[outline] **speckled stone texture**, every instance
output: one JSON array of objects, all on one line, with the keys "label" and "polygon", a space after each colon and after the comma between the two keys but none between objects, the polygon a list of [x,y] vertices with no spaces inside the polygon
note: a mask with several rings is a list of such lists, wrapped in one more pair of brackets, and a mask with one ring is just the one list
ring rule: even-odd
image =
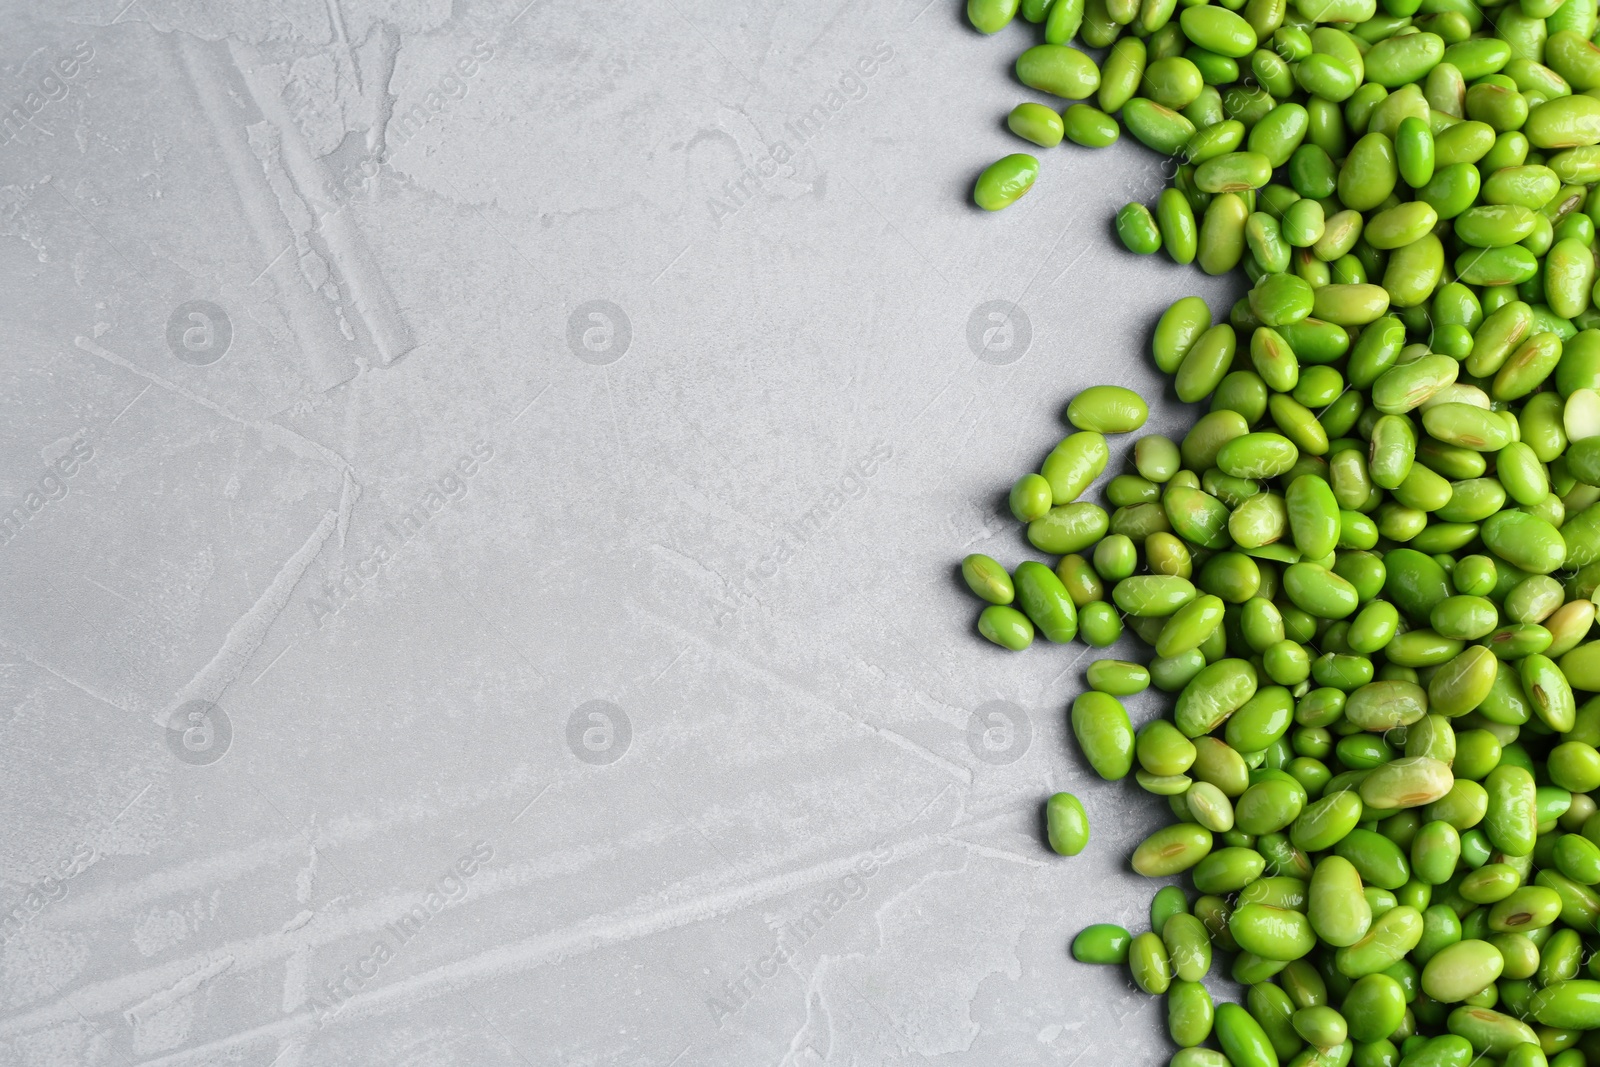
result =
[{"label": "speckled stone texture", "polygon": [[[400,1065],[1086,1064],[1165,1062],[1164,1009],[1115,972],[1072,963],[1069,938],[1089,921],[1142,922],[1150,888],[1125,868],[1132,842],[1167,818],[1159,800],[1095,778],[1071,746],[1064,715],[1086,661],[1081,646],[1007,654],[980,641],[956,564],[974,550],[1013,564],[1033,554],[1005,510],[1005,490],[1062,436],[1065,400],[1088,383],[1125,383],[1153,400],[1151,429],[1179,433],[1188,420],[1145,356],[1149,326],[1172,298],[1198,292],[1223,313],[1238,285],[1120,249],[1109,225],[1117,206],[1162,188],[1163,161],[1136,145],[1046,151],[1035,191],[998,216],[971,207],[970,182],[991,159],[1023,148],[1003,122],[1025,91],[1009,71],[1031,28],[983,39],[965,25],[959,0],[795,3],[295,0],[11,0],[0,39],[0,354],[0,811],[0,1064],[18,1067]],[[1095,836],[1072,861],[1044,848],[1041,801],[1058,788],[1083,797]]]}]

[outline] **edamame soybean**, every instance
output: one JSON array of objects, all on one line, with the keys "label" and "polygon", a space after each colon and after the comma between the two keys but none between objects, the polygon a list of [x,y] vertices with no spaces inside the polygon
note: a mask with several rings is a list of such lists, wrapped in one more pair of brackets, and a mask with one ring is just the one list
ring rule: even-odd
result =
[{"label": "edamame soybean", "polygon": [[[1073,434],[1013,485],[1008,504],[1033,549],[1055,559],[1007,568],[981,552],[962,561],[963,584],[980,600],[979,632],[1007,649],[1080,640],[1105,649],[1130,630],[1156,657],[1096,660],[1069,714],[1088,766],[1164,797],[1176,819],[1134,849],[1133,869],[1152,878],[1185,873],[1207,894],[1194,908],[1170,891],[1150,934],[1094,926],[1072,944],[1077,959],[1128,963],[1140,988],[1166,994],[1179,1067],[1341,1063],[1558,1062],[1600,1026],[1600,980],[1581,976],[1581,940],[1600,928],[1600,674],[1595,597],[1600,581],[1600,309],[1596,309],[1595,222],[1600,210],[1600,65],[1592,3],[1527,0],[1485,11],[1472,0],[1256,0],[1175,4],[1172,0],[971,0],[968,20],[994,34],[1021,12],[1044,36],[1016,60],[1022,84],[1072,103],[1064,112],[1027,100],[1009,114],[1011,132],[1054,153],[1114,143],[1124,125],[1139,142],[1175,158],[1170,187],[1124,208],[1117,227],[1128,247],[1221,275],[1240,267],[1252,285],[1231,310],[1184,297],[1162,314],[1149,347],[1182,402],[1210,405],[1189,434],[1134,441],[1133,470],[1111,470],[1110,510],[1085,494],[1112,462],[1106,435],[1140,431],[1156,395],[1144,388],[1089,385],[1066,408]],[[1037,182],[1039,160],[1017,153],[987,168],[972,194],[989,211],[1011,205]],[[1045,802],[1050,847],[1070,856],[1088,839],[1082,805],[1063,792]],[[1239,954],[1228,971],[1253,984],[1246,1009],[1212,1002],[1203,985],[1213,945]],[[1136,732],[1121,701],[1151,684],[1173,701]],[[1108,50],[1103,71],[1075,42]]]},{"label": "edamame soybean", "polygon": [[1089,824],[1087,815],[1080,800],[1071,793],[1061,792],[1050,797],[1046,807],[1046,815],[1049,841],[1052,849],[1062,856],[1074,856],[1083,851],[1089,840]]},{"label": "edamame soybean", "polygon": [[1031,189],[1038,175],[1039,165],[1037,157],[1024,153],[1013,153],[994,162],[981,173],[974,188],[974,202],[986,211],[998,211],[1013,204]]}]

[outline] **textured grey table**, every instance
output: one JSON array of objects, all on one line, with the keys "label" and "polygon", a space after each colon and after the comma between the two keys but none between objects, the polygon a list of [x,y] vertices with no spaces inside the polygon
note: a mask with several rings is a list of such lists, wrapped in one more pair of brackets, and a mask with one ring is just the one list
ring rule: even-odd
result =
[{"label": "textured grey table", "polygon": [[[1096,1064],[1164,1061],[1163,1010],[1113,972],[1072,963],[1069,937],[1090,920],[1141,921],[1150,890],[1125,869],[1129,844],[1163,817],[1148,796],[1094,779],[1069,746],[1063,711],[1080,684],[1081,646],[1007,654],[980,641],[954,566],[975,549],[1012,564],[1031,554],[1004,509],[1004,490],[1063,434],[1062,405],[1082,385],[1119,381],[1156,400],[1156,430],[1187,420],[1144,357],[1149,322],[1176,295],[1203,293],[1220,309],[1233,284],[1120,250],[1108,222],[1117,205],[1161,188],[1160,160],[1137,146],[1047,151],[1039,187],[1015,208],[990,217],[969,206],[970,181],[988,160],[1020,148],[1002,118],[1026,93],[1009,72],[1031,29],[983,39],[964,26],[959,0],[804,4],[297,1],[58,0],[7,7],[0,52],[0,262],[4,283],[0,808],[0,1063],[28,1067],[141,1064]],[[1083,796],[1097,836],[1078,859],[1054,858],[1040,841],[1041,798],[1063,787]]]}]

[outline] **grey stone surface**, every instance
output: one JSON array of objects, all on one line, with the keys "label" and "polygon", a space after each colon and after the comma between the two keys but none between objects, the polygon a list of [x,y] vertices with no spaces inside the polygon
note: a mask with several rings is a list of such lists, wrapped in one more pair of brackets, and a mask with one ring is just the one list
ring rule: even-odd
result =
[{"label": "grey stone surface", "polygon": [[[1162,187],[1161,162],[1137,146],[1047,151],[1037,190],[994,217],[969,206],[970,182],[986,162],[1019,147],[1002,117],[1026,93],[1009,74],[1027,28],[984,39],[965,27],[959,3],[468,2],[11,0],[0,45],[0,276],[4,281],[0,571],[0,809],[0,1063],[22,1067],[181,1064],[986,1064],[1164,1062],[1163,1010],[1112,971],[1072,964],[1069,937],[1091,920],[1141,921],[1150,890],[1126,869],[1126,851],[1163,813],[1131,785],[1098,782],[1069,746],[1063,711],[1080,684],[1081,647],[1006,654],[979,641],[955,564],[976,549],[1012,564],[1029,555],[1003,494],[1063,434],[1063,403],[1085,384],[1123,382],[1154,400],[1153,430],[1188,420],[1143,356],[1150,322],[1172,298],[1197,291],[1225,308],[1233,284],[1120,250],[1108,225],[1116,206]],[[1096,836],[1074,861],[1041,844],[1040,801],[1061,787],[1083,796]]]}]

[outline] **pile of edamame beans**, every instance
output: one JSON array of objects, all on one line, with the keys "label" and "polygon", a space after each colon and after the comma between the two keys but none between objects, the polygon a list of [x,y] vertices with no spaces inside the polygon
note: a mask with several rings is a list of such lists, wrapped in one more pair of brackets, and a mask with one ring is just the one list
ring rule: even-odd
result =
[{"label": "pile of edamame beans", "polygon": [[[1111,440],[1144,427],[1146,402],[1120,386],[1085,389],[1066,411],[1073,431],[1011,491],[1011,509],[1040,555],[1010,571],[984,554],[963,561],[984,638],[1014,651],[1042,639],[1108,649],[1129,629],[1154,651],[1148,662],[1098,659],[1069,714],[1074,737],[1093,771],[1163,797],[1175,820],[1136,847],[1131,865],[1146,877],[1183,879],[1154,895],[1148,931],[1091,925],[1072,942],[1078,961],[1126,965],[1140,989],[1166,998],[1173,1067],[1333,1067],[1600,1066],[1600,642],[1594,631],[1600,576],[1600,341],[1595,232],[1600,206],[1600,69],[1595,0],[1291,0],[969,0],[971,22],[994,33],[1020,13],[1046,37],[1017,60],[1024,84],[1075,102],[1063,112],[1029,102],[1012,112],[1010,129],[1038,145],[1110,145],[1121,130],[1179,162],[1173,187],[1116,219],[1123,243],[1219,274],[1243,267],[1252,288],[1221,317],[1194,296],[1176,301],[1155,326],[1151,352],[1181,400],[1207,409],[1180,440],[1144,435],[1103,488],[1107,507],[1082,498],[1111,466]],[[981,207],[1002,209],[1032,186],[1038,160],[1015,154],[984,171],[974,194]],[[1083,804],[1065,792],[1045,804],[1049,844],[1064,856],[1082,852],[1091,833]],[[1135,728],[1122,700],[1152,687],[1171,696],[1170,711]],[[1242,1004],[1215,1003],[1205,982],[1224,971],[1246,989]],[[1074,38],[1105,53],[1101,64],[1070,45]]]}]

